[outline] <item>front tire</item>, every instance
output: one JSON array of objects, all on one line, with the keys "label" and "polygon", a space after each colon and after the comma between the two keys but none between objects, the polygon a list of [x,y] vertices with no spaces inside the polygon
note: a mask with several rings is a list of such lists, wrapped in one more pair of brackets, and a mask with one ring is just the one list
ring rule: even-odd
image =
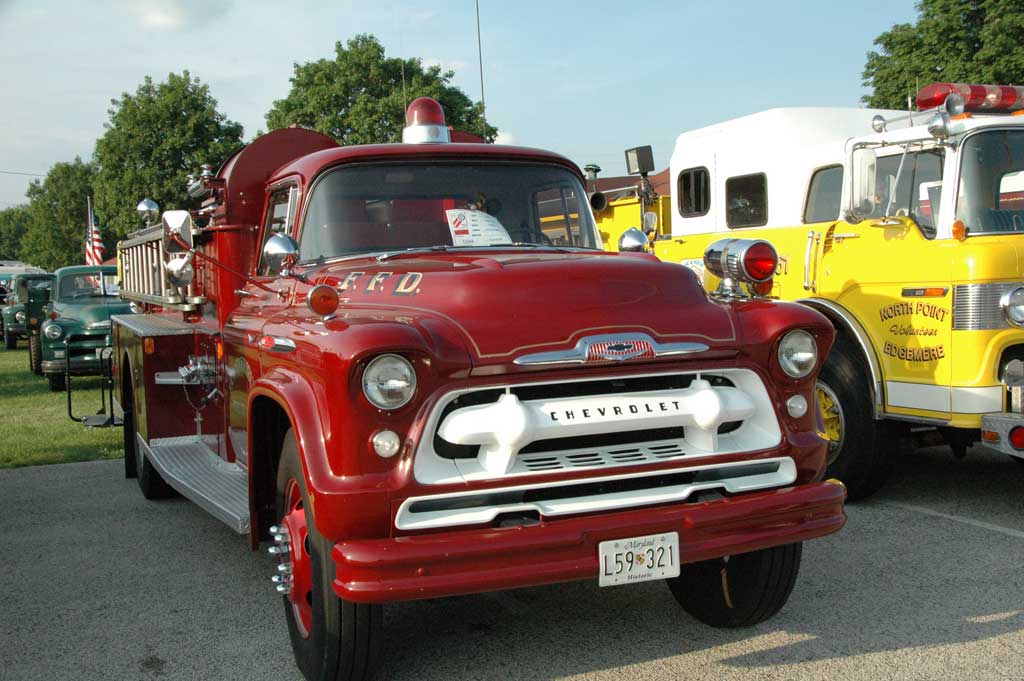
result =
[{"label": "front tire", "polygon": [[32,334],[28,337],[29,355],[29,368],[32,373],[38,375],[42,375],[41,361],[41,340],[38,335]]},{"label": "front tire", "polygon": [[3,336],[6,349],[11,350],[16,349],[17,345],[17,335],[11,332],[4,328]]},{"label": "front tire", "polygon": [[845,337],[839,336],[819,373],[816,395],[829,445],[829,460],[825,476],[841,480],[847,488],[848,499],[852,501],[869,496],[882,487],[892,470],[896,447],[899,440],[885,422],[874,418],[868,374],[859,350]]},{"label": "front tire", "polygon": [[288,563],[290,570],[289,593],[282,596],[289,633],[296,662],[306,679],[313,681],[361,681],[373,677],[382,639],[382,605],[351,603],[339,598],[332,589],[336,566],[331,558],[332,542],[318,533],[308,509],[308,494],[293,432],[289,430],[285,435],[279,462],[275,495],[277,528],[285,528],[277,547],[288,547],[287,553],[279,554],[280,564]]},{"label": "front tire", "polygon": [[48,381],[49,390],[53,392],[62,392],[66,390],[66,382],[64,374],[47,374],[46,377]]},{"label": "front tire", "polygon": [[682,566],[681,575],[666,581],[673,595],[686,612],[705,624],[720,628],[735,628],[752,626],[767,620],[776,614],[786,603],[792,591],[799,569],[802,551],[802,542]]}]

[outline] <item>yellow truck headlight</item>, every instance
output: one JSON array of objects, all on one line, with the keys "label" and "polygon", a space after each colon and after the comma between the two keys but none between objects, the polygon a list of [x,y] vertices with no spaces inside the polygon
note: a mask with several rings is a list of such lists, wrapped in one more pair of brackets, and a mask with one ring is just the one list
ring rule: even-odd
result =
[{"label": "yellow truck headlight", "polygon": [[1024,287],[1016,287],[1003,295],[1000,301],[1000,305],[1007,322],[1012,325],[1018,327],[1024,327]]}]

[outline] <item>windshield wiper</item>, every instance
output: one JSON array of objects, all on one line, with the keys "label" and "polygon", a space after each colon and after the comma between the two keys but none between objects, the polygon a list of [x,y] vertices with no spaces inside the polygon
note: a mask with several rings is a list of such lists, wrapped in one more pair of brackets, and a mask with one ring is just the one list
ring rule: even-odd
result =
[{"label": "windshield wiper", "polygon": [[385,252],[375,256],[379,263],[394,257],[403,255],[436,252],[445,252],[455,247],[448,245],[440,244],[427,247],[417,247]]}]

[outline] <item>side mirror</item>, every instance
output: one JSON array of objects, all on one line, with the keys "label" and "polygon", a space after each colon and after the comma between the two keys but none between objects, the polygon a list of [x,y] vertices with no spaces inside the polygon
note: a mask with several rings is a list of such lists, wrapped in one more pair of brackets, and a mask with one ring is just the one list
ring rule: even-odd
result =
[{"label": "side mirror", "polygon": [[656,232],[658,224],[658,214],[652,211],[646,211],[643,215],[643,232],[646,234],[650,234]]},{"label": "side mirror", "polygon": [[592,210],[596,215],[602,212],[608,207],[608,200],[605,194],[599,191],[596,191],[591,194],[589,199]]},{"label": "side mirror", "polygon": [[174,210],[163,213],[162,221],[164,240],[164,246],[167,252],[178,252],[186,248],[177,241],[176,237],[185,243],[188,249],[193,248],[192,225],[191,215],[188,211],[180,210]]},{"label": "side mirror", "polygon": [[618,250],[621,252],[646,252],[648,247],[649,241],[647,236],[639,229],[635,227],[631,227],[623,233],[618,242]]},{"label": "side mirror", "polygon": [[872,214],[876,208],[879,200],[876,190],[876,177],[877,159],[874,150],[862,147],[854,150],[851,156],[851,186],[849,196],[849,203],[846,209],[846,218],[853,223],[859,222]]},{"label": "side mirror", "polygon": [[141,219],[145,222],[146,226],[149,226],[157,221],[160,217],[160,210],[158,204],[154,201],[148,198],[144,198],[137,206],[136,210]]},{"label": "side mirror", "polygon": [[284,234],[274,234],[265,243],[262,254],[264,261],[269,271],[277,275],[288,276],[289,272],[299,260],[299,245],[292,237]]}]

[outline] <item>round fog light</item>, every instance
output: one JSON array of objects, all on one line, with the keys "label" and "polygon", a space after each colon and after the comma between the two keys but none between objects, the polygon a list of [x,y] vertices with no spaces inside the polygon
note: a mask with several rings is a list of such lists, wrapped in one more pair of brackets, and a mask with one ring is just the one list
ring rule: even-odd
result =
[{"label": "round fog light", "polygon": [[787,411],[791,417],[796,418],[802,417],[807,413],[808,405],[807,401],[803,395],[793,395],[786,403]]},{"label": "round fog light", "polygon": [[383,430],[378,432],[373,436],[371,441],[375,452],[383,458],[389,458],[398,453],[401,445],[401,441],[397,433],[389,430]]}]

